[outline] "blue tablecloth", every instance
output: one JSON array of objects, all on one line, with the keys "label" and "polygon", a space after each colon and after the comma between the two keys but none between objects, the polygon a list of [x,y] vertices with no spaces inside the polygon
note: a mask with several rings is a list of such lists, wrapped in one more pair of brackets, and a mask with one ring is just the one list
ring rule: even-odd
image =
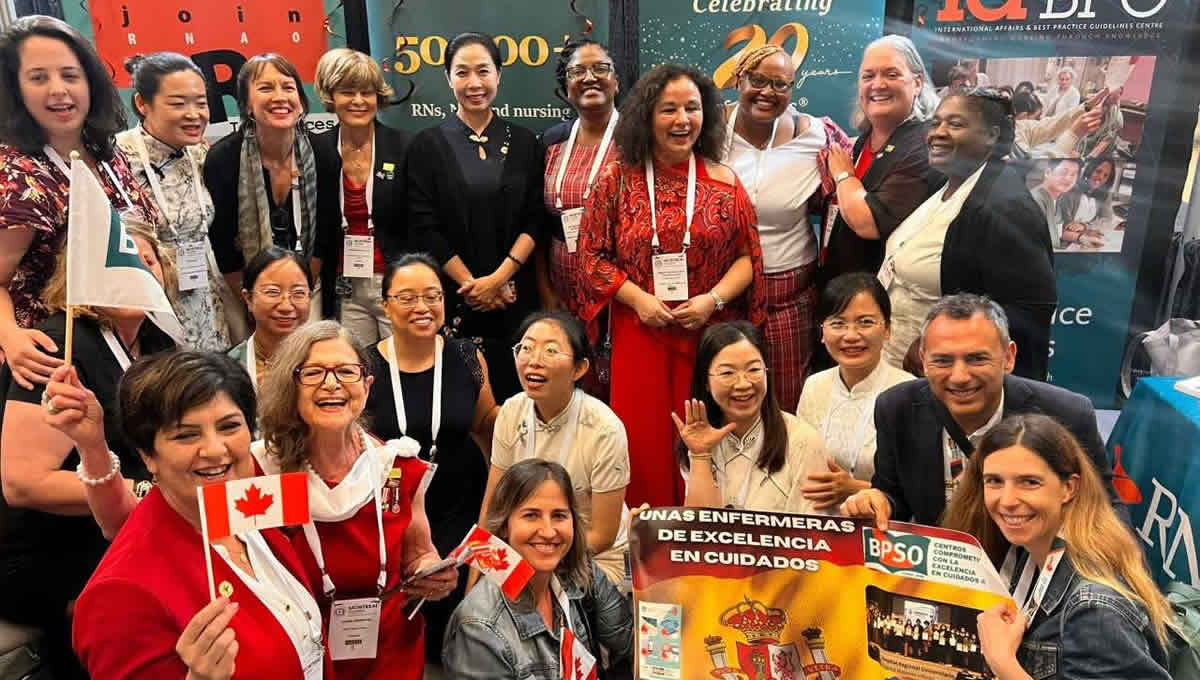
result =
[{"label": "blue tablecloth", "polygon": [[1170,581],[1180,581],[1200,587],[1197,550],[1197,531],[1200,521],[1200,400],[1175,390],[1175,378],[1142,378],[1125,405],[1108,441],[1109,454],[1114,464],[1115,481],[1118,491],[1130,508],[1135,532],[1142,543],[1153,575],[1160,586]]}]

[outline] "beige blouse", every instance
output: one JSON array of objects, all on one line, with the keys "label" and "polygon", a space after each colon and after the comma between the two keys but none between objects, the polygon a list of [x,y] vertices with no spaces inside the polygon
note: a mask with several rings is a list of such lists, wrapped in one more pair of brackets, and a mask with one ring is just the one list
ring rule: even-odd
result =
[{"label": "beige blouse", "polygon": [[870,374],[851,388],[847,389],[836,366],[812,375],[806,380],[796,414],[820,433],[826,453],[855,479],[869,482],[873,475],[876,444],[876,432],[873,419],[875,400],[879,393],[897,384],[916,378],[912,375],[881,360]]},{"label": "beige blouse", "polygon": [[958,215],[986,165],[984,164],[963,182],[951,197],[943,199],[944,189],[939,189],[902,222],[887,240],[884,260],[879,273],[880,280],[888,291],[892,307],[891,337],[884,345],[884,360],[897,368],[901,367],[908,349],[918,336],[928,310],[942,294],[940,274],[944,240],[950,224]]},{"label": "beige blouse", "polygon": [[[783,465],[778,471],[769,474],[756,464],[762,448],[762,423],[761,419],[741,438],[730,432],[713,452],[713,470],[716,486],[721,490],[722,505],[741,509],[806,514],[827,514],[813,509],[814,502],[803,497],[801,490],[809,474],[826,471],[824,450],[818,433],[810,426],[792,414],[783,412],[788,438],[788,451]],[[688,480],[688,471],[680,469],[684,479]]]},{"label": "beige blouse", "polygon": [[[567,470],[572,482],[580,513],[586,525],[590,525],[592,494],[621,490],[628,486],[630,478],[630,464],[626,432],[623,424],[606,404],[576,388],[571,400],[580,400],[578,422],[569,451],[562,451],[568,437],[567,428],[571,405],[544,424],[536,413],[533,400],[522,392],[506,400],[499,412],[494,429],[491,465],[503,471],[527,457],[528,416],[533,411],[536,431],[533,438],[535,458],[559,463]],[[595,556],[597,563],[615,584],[624,580],[624,554],[628,546],[626,529],[628,509],[623,507],[618,535],[608,550]]]}]

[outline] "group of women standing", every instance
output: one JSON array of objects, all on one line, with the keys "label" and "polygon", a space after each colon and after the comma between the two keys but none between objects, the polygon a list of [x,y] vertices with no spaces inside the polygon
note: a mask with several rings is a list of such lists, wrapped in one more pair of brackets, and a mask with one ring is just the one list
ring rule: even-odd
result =
[{"label": "group of women standing", "polygon": [[[97,677],[255,677],[420,677],[427,635],[454,677],[516,677],[530,667],[556,669],[558,631],[564,626],[609,662],[629,654],[632,616],[612,584],[624,580],[628,506],[686,504],[827,513],[869,481],[875,433],[869,417],[876,394],[903,379],[925,309],[943,293],[987,293],[1006,307],[1020,348],[1017,373],[1044,377],[1055,292],[1044,214],[1003,162],[1014,137],[1011,101],[987,91],[951,92],[937,107],[920,57],[907,39],[887,36],[866,48],[860,70],[855,144],[830,120],[800,113],[790,104],[796,66],[780,47],[750,50],[736,63],[737,101],[724,105],[712,81],[694,68],[668,64],[649,70],[616,106],[620,84],[606,48],[586,39],[563,47],[556,80],[579,117],[539,137],[493,112],[502,64],[494,39],[483,33],[460,33],[444,50],[457,115],[412,137],[377,122],[392,93],[374,60],[348,49],[331,50],[317,66],[316,93],[340,125],[322,136],[305,130],[309,101],[296,68],[274,53],[252,57],[237,74],[238,130],[206,148],[207,95],[198,67],[181,55],[155,53],[130,64],[139,126],[125,131],[123,107],[94,49],[66,24],[41,16],[16,21],[0,38],[0,340],[10,375],[2,444],[5,501],[42,519],[74,514],[71,532],[5,530],[0,560],[30,588],[0,615],[18,621],[34,610],[58,652],[74,650]],[[183,337],[170,337],[136,309],[83,313],[73,364],[62,365],[63,297],[53,278],[65,237],[72,151],[92,169],[138,243],[142,259],[172,295]],[[314,522],[299,530],[254,532],[199,545],[196,486],[280,471],[305,472]],[[536,572],[515,610],[489,581],[467,590],[452,568],[425,570],[451,551],[474,521],[510,542]],[[374,646],[355,649],[340,619],[346,606],[366,607],[380,624]],[[208,549],[222,596],[211,602],[200,566]],[[673,424],[649,404],[671,404]],[[198,349],[137,360],[176,346]]]}]

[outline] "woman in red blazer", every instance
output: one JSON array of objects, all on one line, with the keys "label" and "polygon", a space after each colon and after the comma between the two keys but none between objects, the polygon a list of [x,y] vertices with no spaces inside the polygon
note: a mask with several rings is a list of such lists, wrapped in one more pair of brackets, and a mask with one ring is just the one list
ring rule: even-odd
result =
[{"label": "woman in red blazer", "polygon": [[247,374],[226,355],[180,352],[139,361],[128,369],[119,386],[122,433],[139,451],[158,485],[138,503],[104,443],[102,412],[93,394],[81,385],[73,369],[58,369],[47,387],[47,421],[74,439],[82,458],[78,473],[88,490],[88,501],[99,517],[128,514],[127,520],[77,601],[74,612],[73,639],[76,652],[92,677],[134,679],[323,678],[332,672],[322,641],[322,619],[309,582],[288,539],[277,529],[253,531],[212,541],[212,567],[220,598],[210,601],[196,487],[255,475],[250,448],[256,398]]}]

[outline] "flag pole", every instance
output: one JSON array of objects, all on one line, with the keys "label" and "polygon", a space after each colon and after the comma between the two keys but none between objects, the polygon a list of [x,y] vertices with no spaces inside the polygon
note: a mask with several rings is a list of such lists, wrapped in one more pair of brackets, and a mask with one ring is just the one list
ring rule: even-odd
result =
[{"label": "flag pole", "polygon": [[210,545],[207,518],[204,495],[202,487],[197,487],[197,495],[200,513],[201,528],[207,578],[207,582],[210,595],[210,601],[216,600],[216,593],[211,554],[212,550]]},{"label": "flag pole", "polygon": [[[68,369],[72,366],[73,343],[73,325],[75,311],[74,306],[68,303],[66,306],[66,328],[64,352],[64,364]],[[76,150],[70,151],[70,159],[72,163],[77,160],[81,159],[80,153]],[[64,287],[71,268],[68,263],[66,267],[64,278]],[[67,238],[71,237],[68,232]]]}]

